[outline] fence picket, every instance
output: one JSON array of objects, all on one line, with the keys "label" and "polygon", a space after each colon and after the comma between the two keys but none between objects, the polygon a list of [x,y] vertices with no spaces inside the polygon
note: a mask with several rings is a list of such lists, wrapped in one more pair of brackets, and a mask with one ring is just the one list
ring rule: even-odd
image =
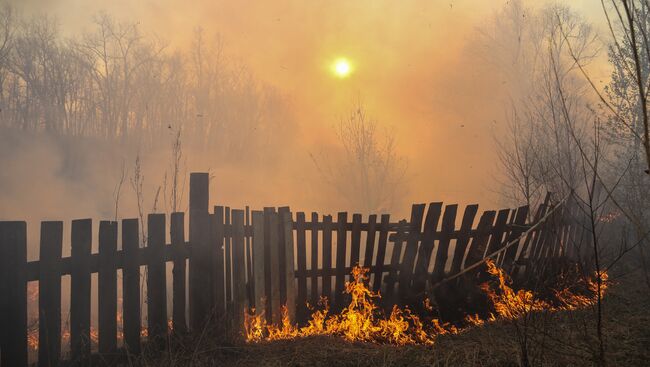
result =
[{"label": "fence picket", "polygon": [[351,234],[351,247],[350,266],[353,267],[359,264],[360,252],[361,230],[361,222],[362,218],[361,214],[353,214]]},{"label": "fence picket", "polygon": [[264,301],[266,300],[265,283],[265,273],[266,269],[265,260],[267,257],[265,251],[264,230],[265,232],[264,213],[261,211],[252,211],[253,241],[253,263],[254,285],[254,304],[256,315],[266,314],[266,306]]},{"label": "fence picket", "polygon": [[[297,310],[298,320],[302,322],[307,312],[305,305],[307,300],[307,282],[306,265],[307,261],[306,256],[306,237],[305,214],[304,212],[298,212],[296,215],[296,238],[297,244],[296,248],[297,258],[297,268],[298,272],[297,279],[298,286],[297,299]],[[313,259],[313,241],[312,243],[312,261]],[[311,279],[317,279],[314,274]],[[290,260],[293,264],[293,259]]]},{"label": "fence picket", "polygon": [[376,227],[377,215],[371,214],[368,219],[368,225],[365,250],[363,266],[368,269],[372,264],[375,246],[376,232]]},{"label": "fence picket", "polygon": [[470,238],[470,234],[474,220],[478,210],[478,205],[474,204],[475,205],[468,205],[465,209],[460,229],[455,246],[450,273],[453,274],[457,273],[461,270],[461,266],[465,255],[468,243]]},{"label": "fence picket", "polygon": [[112,360],[117,349],[117,274],[116,270],[117,250],[117,222],[109,221],[101,221],[99,228],[99,262],[98,285],[98,298],[99,352],[105,360]]},{"label": "fence picket", "polygon": [[449,245],[454,232],[458,205],[455,204],[451,205],[446,205],[442,220],[441,231],[439,234],[439,240],[435,258],[435,264],[432,272],[433,274],[433,283],[437,282],[443,279],[445,275],[445,268],[448,258]]},{"label": "fence picket", "polygon": [[377,255],[375,259],[375,269],[373,283],[373,291],[375,292],[379,291],[383,282],[383,277],[385,258],[387,244],[390,219],[390,214],[382,214],[381,219],[380,230],[377,247]]},{"label": "fence picket", "polygon": [[221,320],[224,316],[226,311],[225,300],[225,291],[224,252],[224,238],[225,234],[224,215],[224,208],[221,206],[214,206],[214,214],[210,215],[210,231],[211,229],[210,247],[212,254],[213,300],[215,320]]},{"label": "fence picket", "polygon": [[332,232],[333,228],[332,217],[331,215],[325,215],[323,218],[323,233],[322,256],[322,289],[321,293],[331,304],[332,300],[332,278],[333,274],[332,267]]},{"label": "fence picket", "polygon": [[267,273],[270,277],[267,281],[268,286],[267,291],[267,296],[268,304],[267,309],[270,309],[270,313],[267,314],[267,321],[272,322],[280,322],[281,318],[280,285],[281,287],[280,276],[280,252],[279,222],[278,215],[274,208],[264,208],[265,220],[265,226],[268,231],[268,241],[266,245],[267,252],[269,259],[269,273]]},{"label": "fence picket", "polygon": [[190,198],[189,241],[191,245],[191,250],[189,264],[189,298],[191,331],[198,332],[204,329],[212,308],[211,282],[208,274],[212,274],[210,251],[209,215],[208,211],[209,193],[209,177],[207,173],[192,173],[190,177]]},{"label": "fence picket", "polygon": [[418,251],[414,278],[413,281],[413,290],[417,293],[424,292],[426,280],[428,276],[428,269],[433,251],[436,232],[441,213],[442,203],[437,202],[435,203],[430,203],[425,220],[422,237]]},{"label": "fence picket", "polygon": [[[311,304],[315,305],[318,303],[320,295],[318,285],[318,277],[315,271],[320,268],[318,261],[318,253],[319,255],[318,246],[319,239],[318,232],[318,228],[315,226],[313,226],[310,231],[311,235],[311,269],[312,271],[310,289],[311,287]],[[311,223],[318,223],[318,213],[312,211],[311,218]],[[307,312],[306,305],[300,303],[300,299],[298,304],[305,313],[305,317]],[[299,242],[300,240],[299,236],[298,238]],[[300,264],[298,268],[300,269]]]},{"label": "fence picket", "polygon": [[91,282],[90,261],[92,238],[92,219],[72,220],[71,237],[71,255],[72,267],[71,271],[70,332],[70,337],[71,361],[76,365],[82,365],[87,364],[91,351],[90,329],[91,287]]},{"label": "fence picket", "polygon": [[186,268],[185,249],[184,220],[184,213],[180,212],[171,213],[170,226],[170,236],[173,255],[173,268],[172,273],[173,277],[172,284],[172,329],[175,334],[183,334],[187,332],[187,324],[185,315],[186,311]]},{"label": "fence picket", "polygon": [[406,300],[413,292],[411,286],[416,258],[420,244],[420,235],[425,208],[427,204],[414,204],[412,207],[411,216],[409,224],[409,232],[407,237],[406,246],[403,258],[400,265],[399,276],[399,295],[401,300]]},{"label": "fence picket", "polygon": [[138,219],[124,219],[122,222],[122,248],[124,256],[123,279],[123,322],[124,344],[128,353],[136,355],[140,353],[141,316],[140,301],[140,256],[139,223]]},{"label": "fence picket", "polygon": [[334,307],[334,311],[337,312],[343,307],[344,299],[344,286],[346,278],[346,266],[347,244],[347,212],[339,212],[337,219],[337,231],[336,254],[336,277],[335,282]]},{"label": "fence picket", "polygon": [[147,281],[147,302],[148,338],[157,342],[165,340],[168,328],[167,323],[166,270],[164,258],[165,234],[165,222],[166,218],[164,214],[148,214],[148,235],[147,246],[149,250]]},{"label": "fence picket", "polygon": [[285,294],[282,301],[287,308],[288,315],[290,320],[295,321],[296,319],[296,295],[294,257],[294,245],[292,228],[293,224],[292,216],[289,207],[282,207],[278,209],[279,215],[280,228],[282,243],[280,244],[281,252],[284,256],[283,263],[284,268],[280,271],[284,274],[282,287],[285,289]]},{"label": "fence picket", "polygon": [[245,252],[244,230],[245,210],[232,210],[232,268],[233,272],[232,276],[233,300],[233,322],[235,331],[239,331],[243,325],[243,318],[245,310],[248,305],[247,297],[246,274],[245,261],[246,263]]},{"label": "fence picket", "polygon": [[26,269],[27,259],[26,222],[0,222],[0,294],[4,295],[0,299],[0,366],[27,366],[28,360],[27,337],[27,274]]}]

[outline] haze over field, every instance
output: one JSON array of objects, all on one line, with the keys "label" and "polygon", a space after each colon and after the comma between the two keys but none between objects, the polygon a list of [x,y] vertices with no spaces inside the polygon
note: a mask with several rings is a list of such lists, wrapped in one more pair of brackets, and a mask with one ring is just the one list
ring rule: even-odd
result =
[{"label": "haze over field", "polygon": [[[226,80],[239,80],[218,107],[212,99],[206,109],[220,115],[213,120],[235,132],[249,131],[239,137],[248,147],[225,151],[230,135],[215,133],[223,139],[196,143],[191,128],[211,118],[210,113],[191,106],[185,116],[197,116],[191,122],[159,113],[150,140],[133,137],[108,141],[92,136],[77,137],[9,131],[2,133],[0,187],[0,218],[36,220],[80,217],[113,218],[115,195],[123,164],[126,172],[121,190],[119,217],[137,216],[136,198],[131,183],[137,153],[144,173],[143,206],[149,212],[160,188],[157,210],[170,210],[163,177],[169,173],[175,131],[182,129],[182,177],[192,171],[211,171],[213,202],[236,206],[290,205],[295,209],[320,212],[365,211],[365,206],[348,198],[326,181],[333,176],[346,174],[333,168],[341,163],[342,147],[337,131],[340,122],[361,103],[368,118],[376,120],[378,137],[393,136],[393,151],[399,167],[397,190],[372,208],[406,217],[411,203],[437,201],[480,204],[492,208],[508,204],[500,195],[494,135],[502,132],[508,100],[519,93],[515,75],[509,75],[495,61],[498,56],[520,48],[500,32],[494,17],[512,6],[509,1],[357,1],[353,2],[251,1],[246,3],[223,1],[133,1],[30,0],[9,2],[23,19],[47,15],[56,20],[62,45],[70,38],[82,43],[85,35],[97,33],[96,19],[105,11],[116,23],[135,24],[143,38],[167,57],[182,55],[182,70],[192,70],[192,56],[197,54],[196,33],[200,26],[205,48],[213,50]],[[571,6],[599,29],[603,21],[599,1],[573,1]],[[336,78],[330,66],[339,56],[349,59],[353,72],[346,78]],[[547,6],[531,0],[524,5],[536,9]],[[595,71],[607,75],[595,62]],[[171,96],[163,104],[174,105]],[[253,117],[241,117],[254,109]],[[4,107],[2,119],[9,119]]]}]

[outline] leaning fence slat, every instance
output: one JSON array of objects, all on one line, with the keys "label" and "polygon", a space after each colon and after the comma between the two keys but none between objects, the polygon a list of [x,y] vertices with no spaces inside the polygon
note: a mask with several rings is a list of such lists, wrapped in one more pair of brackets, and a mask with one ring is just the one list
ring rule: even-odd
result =
[{"label": "leaning fence slat", "polygon": [[[310,230],[311,236],[311,270],[314,271],[319,269],[318,258],[318,243],[319,241],[318,230],[315,226]],[[310,286],[311,290],[311,301],[312,305],[316,305],[319,300],[318,277],[314,272],[311,276],[311,282]],[[312,211],[311,218],[312,223],[318,223],[318,213]],[[299,299],[299,305],[303,311],[306,311],[304,303],[301,305]],[[300,240],[298,237],[298,246],[300,246]],[[300,264],[298,268],[300,269]],[[306,316],[306,312],[304,315]]]},{"label": "leaning fence slat", "polygon": [[439,235],[439,241],[436,253],[435,262],[433,270],[433,282],[435,283],[445,277],[445,268],[448,258],[449,245],[454,231],[458,205],[454,204],[452,205],[446,205],[442,220],[441,231]]},{"label": "leaning fence slat", "polygon": [[236,331],[240,330],[243,325],[243,318],[245,310],[248,304],[246,286],[245,250],[244,231],[244,218],[245,214],[244,210],[232,210],[232,255],[233,285],[233,324]]},{"label": "leaning fence slat", "polygon": [[254,304],[256,315],[260,315],[265,314],[265,272],[266,267],[265,262],[266,255],[264,245],[264,213],[260,211],[252,211],[253,241],[253,254],[254,294]]},{"label": "leaning fence slat", "polygon": [[117,222],[109,221],[101,221],[99,229],[99,246],[98,300],[99,348],[99,353],[102,354],[104,359],[112,359],[117,347],[117,276],[116,272],[117,248]]},{"label": "leaning fence slat", "polygon": [[420,242],[420,246],[418,252],[416,265],[413,282],[413,288],[416,293],[422,292],[425,288],[426,281],[428,276],[428,269],[433,251],[436,232],[441,213],[442,203],[438,202],[430,203],[425,220],[422,238]]},{"label": "leaning fence slat", "polygon": [[493,252],[499,249],[499,247],[503,242],[503,238],[506,225],[510,213],[510,209],[502,209],[498,211],[494,226],[491,233],[491,237],[489,242],[483,255],[484,257]]},{"label": "leaning fence slat", "polygon": [[173,277],[172,286],[172,328],[174,333],[179,334],[184,334],[187,330],[187,326],[185,314],[186,310],[186,260],[184,255],[185,251],[184,220],[184,213],[180,212],[175,212],[171,214],[170,227],[170,236],[173,255],[173,268],[172,273]]},{"label": "leaning fence slat", "polygon": [[476,215],[478,210],[478,205],[474,204],[475,205],[468,205],[465,209],[455,248],[454,250],[450,274],[455,274],[460,271],[470,237],[470,233]]},{"label": "leaning fence slat", "polygon": [[38,362],[39,366],[53,366],[58,365],[61,351],[61,277],[57,270],[57,264],[61,257],[62,251],[62,222],[41,222],[40,250],[39,299],[39,357]]},{"label": "leaning fence slat", "polygon": [[165,234],[166,234],[165,225],[166,216],[163,214],[148,214],[148,238],[147,245],[149,252],[148,264],[147,285],[148,338],[151,340],[164,340],[167,333],[167,314],[166,279],[166,268],[164,258]]},{"label": "leaning fence slat", "polygon": [[482,260],[485,253],[486,246],[492,227],[496,213],[495,211],[484,211],[477,226],[476,232],[472,239],[463,267],[464,268],[472,265]]},{"label": "leaning fence slat", "polygon": [[[510,232],[506,240],[506,244],[520,237],[524,230],[524,226],[528,213],[529,206],[522,206],[517,208],[512,225],[513,227]],[[515,257],[519,250],[521,244],[516,246],[512,246],[507,249],[503,255],[503,259],[501,263],[501,267],[509,271],[513,268],[514,264]]]},{"label": "leaning fence slat", "polygon": [[2,295],[0,299],[0,366],[27,366],[28,361],[27,344],[27,282],[26,265],[27,261],[26,222],[0,222],[0,291]]},{"label": "leaning fence slat", "polygon": [[138,219],[124,219],[122,222],[122,248],[124,256],[123,273],[123,323],[124,345],[128,353],[136,355],[140,353],[141,316],[140,301],[140,257],[139,223]]},{"label": "leaning fence slat", "polygon": [[209,241],[209,215],[208,211],[209,193],[209,177],[207,173],[192,173],[190,177],[190,202],[189,239],[191,246],[190,260],[189,264],[190,268],[189,291],[191,331],[200,332],[205,326],[212,308],[212,301],[210,277],[205,275],[212,274]]},{"label": "leaning fence slat", "polygon": [[281,244],[282,252],[284,255],[284,269],[283,269],[286,292],[285,296],[282,300],[286,306],[289,318],[292,322],[296,320],[296,293],[294,259],[294,246],[293,233],[292,229],[293,225],[292,215],[290,211],[289,207],[282,207],[278,209],[279,214],[280,230],[284,234],[280,237],[284,240]]},{"label": "leaning fence slat", "polygon": [[376,227],[377,215],[373,214],[369,215],[365,251],[363,265],[365,268],[369,268],[372,264],[374,252],[375,245],[376,231]]},{"label": "leaning fence slat", "polygon": [[347,231],[346,227],[347,221],[347,212],[339,212],[337,219],[337,232],[336,255],[336,272],[334,301],[334,310],[337,311],[343,307],[344,287],[346,276],[346,271],[347,239]]},{"label": "leaning fence slat", "polygon": [[88,362],[91,350],[90,332],[91,282],[90,261],[92,238],[92,219],[83,219],[81,220],[73,220],[71,230],[71,258],[72,263],[71,276],[70,327],[70,337],[71,361],[76,364],[82,365]]},{"label": "leaning fence slat", "polygon": [[401,300],[405,300],[412,292],[411,283],[413,276],[414,267],[420,241],[420,233],[426,204],[414,204],[412,208],[409,229],[404,256],[400,265],[399,276],[399,294]]},{"label": "leaning fence slat", "polygon": [[323,233],[322,256],[322,290],[321,292],[323,297],[327,298],[328,302],[331,302],[332,298],[332,231],[333,227],[331,215],[325,215],[323,218]]},{"label": "leaning fence slat", "polygon": [[390,219],[390,214],[382,214],[381,219],[380,230],[377,247],[377,254],[375,260],[375,269],[373,283],[373,291],[377,292],[380,290],[383,280],[384,265],[386,252],[386,248],[387,244]]},{"label": "leaning fence slat", "polygon": [[406,233],[408,224],[405,219],[399,222],[399,226],[397,232],[389,240],[393,241],[393,246],[390,261],[389,273],[385,280],[386,284],[386,290],[384,294],[383,300],[385,304],[391,304],[394,300],[394,290],[397,279],[401,258],[403,244],[408,233]]}]

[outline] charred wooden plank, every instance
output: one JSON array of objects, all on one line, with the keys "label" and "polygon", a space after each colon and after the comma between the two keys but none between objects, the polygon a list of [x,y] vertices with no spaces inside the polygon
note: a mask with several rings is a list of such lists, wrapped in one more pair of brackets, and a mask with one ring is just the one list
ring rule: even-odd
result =
[{"label": "charred wooden plank", "polygon": [[420,233],[426,204],[413,204],[411,213],[409,233],[407,238],[406,247],[403,258],[400,265],[399,276],[399,291],[400,299],[404,300],[412,294],[411,280],[412,281],[416,257],[420,244]]},{"label": "charred wooden plank", "polygon": [[124,255],[123,280],[123,323],[124,345],[128,353],[136,355],[140,353],[141,347],[140,343],[141,327],[140,288],[140,267],[141,261],[140,256],[139,223],[138,219],[124,219],[122,222],[122,251]]},{"label": "charred wooden plank", "polygon": [[117,244],[117,222],[109,221],[101,221],[99,229],[99,262],[98,285],[98,297],[99,353],[107,360],[112,361],[117,350],[117,270],[116,262]]}]

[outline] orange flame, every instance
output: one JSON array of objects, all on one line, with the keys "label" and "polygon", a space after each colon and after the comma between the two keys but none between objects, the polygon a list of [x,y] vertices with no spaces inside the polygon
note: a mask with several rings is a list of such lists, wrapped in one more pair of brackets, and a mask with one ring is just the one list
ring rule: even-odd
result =
[{"label": "orange flame", "polygon": [[[477,314],[464,316],[464,327],[459,327],[433,318],[428,326],[408,308],[402,309],[395,305],[388,318],[382,317],[374,301],[382,297],[367,287],[367,269],[357,266],[353,268],[352,273],[354,280],[346,283],[344,292],[351,296],[351,302],[338,314],[330,315],[327,300],[322,298],[320,303],[322,308],[313,312],[306,326],[300,328],[291,322],[286,307],[282,308],[282,320],[279,326],[266,324],[263,314],[255,315],[254,309],[245,312],[244,325],[246,341],[257,342],[321,335],[339,336],[349,341],[357,341],[400,345],[419,344],[432,345],[438,335],[459,333],[471,327],[480,327],[486,323],[504,319],[509,320],[521,318],[527,313],[545,310],[555,311],[572,310],[594,304],[597,300],[598,278],[586,280],[586,288],[593,296],[576,294],[567,289],[555,292],[559,305],[554,305],[549,302],[536,298],[533,292],[528,290],[514,290],[510,287],[511,281],[505,272],[497,267],[491,259],[486,262],[488,271],[498,282],[495,290],[489,283],[482,284],[481,289],[486,293],[494,308],[496,315],[491,313],[484,319]],[[607,274],[601,271],[601,298],[607,288]],[[429,311],[433,310],[430,302],[426,299],[423,307]]]}]

